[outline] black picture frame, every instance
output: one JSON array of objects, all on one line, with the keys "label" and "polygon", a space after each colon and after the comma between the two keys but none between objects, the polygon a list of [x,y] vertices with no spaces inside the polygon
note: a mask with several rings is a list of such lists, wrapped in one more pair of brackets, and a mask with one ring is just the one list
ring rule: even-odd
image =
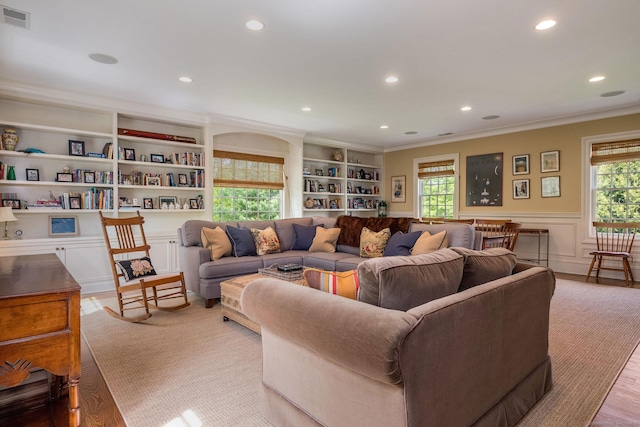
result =
[{"label": "black picture frame", "polygon": [[95,183],[95,172],[93,171],[84,171],[83,174],[84,179],[84,183]]},{"label": "black picture frame", "polygon": [[33,169],[27,168],[26,171],[26,177],[27,181],[39,181],[39,169]]},{"label": "black picture frame", "polygon": [[85,156],[85,143],[84,141],[74,140],[68,140],[69,146],[68,150],[70,156]]},{"label": "black picture frame", "polygon": [[198,199],[190,199],[190,209],[199,209]]},{"label": "black picture frame", "polygon": [[143,209],[153,209],[153,199],[151,198],[143,198]]},{"label": "black picture frame", "polygon": [[135,149],[128,148],[124,148],[125,160],[130,161],[134,161],[136,160]]},{"label": "black picture frame", "polygon": [[14,210],[18,210],[21,209],[21,200],[19,199],[2,199],[2,207],[10,207]]},{"label": "black picture frame", "polygon": [[466,161],[467,165],[466,174],[466,206],[503,206],[503,153],[496,153],[472,156],[467,156]]},{"label": "black picture frame", "polygon": [[185,174],[178,174],[178,185],[181,186],[187,186],[188,184],[187,175]]},{"label": "black picture frame", "polygon": [[73,181],[73,175],[70,173],[57,173],[56,177],[56,181],[59,182],[68,182],[72,183]]},{"label": "black picture frame", "polygon": [[151,154],[150,157],[151,162],[154,163],[163,163],[165,162],[164,155],[160,154]]},{"label": "black picture frame", "polygon": [[81,209],[81,199],[80,197],[70,196],[69,199],[69,209]]},{"label": "black picture frame", "polygon": [[156,176],[146,176],[145,179],[145,185],[148,186],[161,186],[161,178]]}]

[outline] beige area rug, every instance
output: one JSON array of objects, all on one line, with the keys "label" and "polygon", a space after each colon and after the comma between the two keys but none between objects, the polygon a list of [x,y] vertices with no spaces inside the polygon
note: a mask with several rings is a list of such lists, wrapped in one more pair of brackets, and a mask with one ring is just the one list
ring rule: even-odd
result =
[{"label": "beige area rug", "polygon": [[[115,300],[83,301],[82,329],[89,346],[122,414],[129,427],[261,426],[269,424],[261,417],[259,391],[261,376],[261,345],[260,336],[233,322],[222,322],[219,303],[213,309],[205,309],[201,298],[192,296],[191,307],[173,313],[154,311],[152,317],[142,324],[132,324],[114,319],[101,309],[101,303],[117,308]],[[587,426],[597,411],[619,373],[640,340],[640,290],[576,282],[558,279],[551,309],[550,352],[553,365],[554,387],[525,418],[519,425],[528,427]]]}]

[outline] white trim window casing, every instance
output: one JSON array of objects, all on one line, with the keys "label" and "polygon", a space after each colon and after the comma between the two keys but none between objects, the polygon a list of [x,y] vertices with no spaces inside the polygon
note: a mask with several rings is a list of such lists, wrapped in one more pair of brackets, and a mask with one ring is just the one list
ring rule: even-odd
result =
[{"label": "white trim window casing", "polygon": [[213,221],[221,221],[270,220],[280,219],[282,210],[282,196],[283,190],[279,190],[259,188],[219,187],[214,186],[213,193]]},{"label": "white trim window casing", "polygon": [[[417,218],[428,217],[436,217],[457,218],[459,207],[459,153],[453,153],[451,154],[419,158],[414,159],[413,166],[414,188],[417,189],[414,201],[414,212]],[[453,161],[453,175],[444,175],[440,177],[419,178],[420,164],[446,162]]]}]

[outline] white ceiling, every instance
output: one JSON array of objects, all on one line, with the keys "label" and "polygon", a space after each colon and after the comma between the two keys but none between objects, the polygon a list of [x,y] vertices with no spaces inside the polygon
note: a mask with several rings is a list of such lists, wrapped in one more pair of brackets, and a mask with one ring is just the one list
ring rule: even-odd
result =
[{"label": "white ceiling", "polygon": [[[232,117],[300,130],[312,137],[383,147],[393,147],[433,140],[443,133],[470,134],[555,119],[620,110],[629,112],[640,106],[640,0],[405,0],[393,1],[371,0],[108,0],[0,0],[3,5],[31,13],[31,30],[0,23],[0,78],[10,81],[191,111]],[[120,60],[116,65],[102,65],[87,58],[90,53],[106,53]],[[534,24],[549,17],[558,21],[557,26],[545,32],[534,31]],[[243,24],[253,18],[265,22],[262,32],[250,32]],[[600,74],[607,76],[603,82],[589,83],[588,78]],[[621,96],[601,97],[602,93],[624,89]],[[390,74],[400,77],[393,86],[383,81]],[[190,85],[177,81],[182,74],[194,78]],[[482,120],[487,115],[500,115],[496,120]],[[459,111],[465,104],[472,107],[472,111]],[[312,108],[311,112],[300,111],[305,105]]]}]

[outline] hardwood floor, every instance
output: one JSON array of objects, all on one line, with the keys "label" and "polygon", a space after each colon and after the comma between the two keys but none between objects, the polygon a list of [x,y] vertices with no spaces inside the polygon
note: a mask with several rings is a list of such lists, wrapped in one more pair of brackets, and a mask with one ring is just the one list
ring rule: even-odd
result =
[{"label": "hardwood floor", "polygon": [[[90,352],[86,342],[82,338],[82,372],[80,389],[81,427],[127,427]],[[635,351],[614,385],[591,425],[596,426],[625,426],[640,425],[640,346]],[[2,425],[10,425],[14,427],[58,427],[64,425],[67,401],[61,400],[55,404],[20,414],[8,419],[0,420]],[[583,281],[585,276],[556,273],[557,278]],[[601,279],[600,283],[617,286],[624,286],[624,281],[605,279]],[[640,282],[634,286],[640,291]]]}]

